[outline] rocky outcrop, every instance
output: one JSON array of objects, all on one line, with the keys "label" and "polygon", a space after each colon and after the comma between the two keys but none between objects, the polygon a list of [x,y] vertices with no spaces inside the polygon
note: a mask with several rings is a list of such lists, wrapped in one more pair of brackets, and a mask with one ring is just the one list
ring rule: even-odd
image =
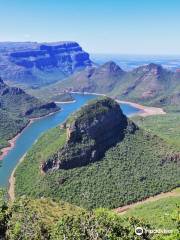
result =
[{"label": "rocky outcrop", "polygon": [[51,169],[68,169],[83,166],[99,160],[103,157],[105,153],[110,147],[115,146],[118,142],[122,140],[127,132],[133,134],[137,127],[134,123],[130,122],[122,112],[120,108],[118,103],[113,100],[109,98],[103,98],[103,99],[94,101],[84,107],[69,119],[64,125],[67,131],[67,143],[56,153],[47,161],[42,165],[43,171],[47,171]]}]

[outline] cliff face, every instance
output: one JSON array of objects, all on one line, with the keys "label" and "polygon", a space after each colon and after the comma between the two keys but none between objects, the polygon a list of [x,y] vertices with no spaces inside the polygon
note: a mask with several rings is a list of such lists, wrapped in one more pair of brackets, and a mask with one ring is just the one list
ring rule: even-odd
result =
[{"label": "cliff face", "polygon": [[89,59],[89,54],[83,51],[79,44],[75,42],[58,42],[60,43],[49,44],[45,44],[39,45],[37,50],[12,52],[9,56],[10,61],[13,62],[18,65],[27,68],[33,68],[33,67],[37,68],[41,70],[56,67],[61,68],[64,73],[70,74],[76,70],[78,68],[80,68],[91,65],[91,61]]},{"label": "cliff face", "polygon": [[121,141],[124,137],[127,131],[133,133],[137,128],[134,123],[130,122],[122,112],[118,104],[113,100],[109,98],[103,98],[103,99],[94,101],[88,105],[84,107],[74,115],[65,123],[63,127],[67,129],[67,143],[55,154],[46,162],[43,165],[43,171],[47,171],[51,169],[60,169],[58,168],[67,169],[83,166],[95,161],[97,161],[101,159],[109,148],[116,145],[117,142]]},{"label": "cliff face", "polygon": [[4,45],[0,44],[0,50],[2,50],[0,56],[0,70],[2,71],[4,79],[12,80],[20,82],[31,83],[33,80],[35,84],[38,80],[42,82],[42,80],[50,82],[55,81],[68,76],[74,72],[79,69],[85,68],[86,66],[90,66],[93,64],[89,58],[89,54],[82,50],[78,43],[74,42],[58,42],[56,43],[42,43],[44,44],[36,43],[29,43],[23,44],[17,43],[16,45],[10,44],[6,47],[5,42]]}]

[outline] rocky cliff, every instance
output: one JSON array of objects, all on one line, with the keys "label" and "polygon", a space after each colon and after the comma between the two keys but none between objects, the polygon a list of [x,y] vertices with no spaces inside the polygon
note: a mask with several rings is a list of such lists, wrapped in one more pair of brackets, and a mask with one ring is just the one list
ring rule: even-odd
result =
[{"label": "rocky cliff", "polygon": [[4,79],[8,80],[12,80],[29,84],[45,83],[49,83],[54,82],[64,77],[66,77],[78,70],[93,65],[89,58],[89,54],[84,51],[77,42],[57,42],[55,43],[18,43],[6,44],[0,44],[0,48],[1,52],[0,57],[0,69],[2,72]]},{"label": "rocky cliff", "polygon": [[43,163],[42,168],[45,172],[51,169],[68,169],[83,166],[101,159],[109,148],[116,145],[117,142],[121,141],[124,137],[126,132],[134,133],[137,128],[136,125],[128,120],[121,110],[118,103],[113,100],[109,98],[102,98],[102,99],[93,101],[89,104],[85,106],[79,111],[69,118],[65,124],[64,122],[63,128],[65,128],[67,132],[67,143],[56,153],[47,161]]}]

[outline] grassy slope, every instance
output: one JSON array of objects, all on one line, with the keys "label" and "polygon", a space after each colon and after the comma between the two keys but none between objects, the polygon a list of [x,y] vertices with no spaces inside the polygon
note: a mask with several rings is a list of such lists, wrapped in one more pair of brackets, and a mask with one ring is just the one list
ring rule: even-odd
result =
[{"label": "grassy slope", "polygon": [[[179,196],[173,196],[169,197],[165,197],[167,198],[157,200],[153,202],[145,203],[130,210],[125,214],[126,217],[130,217],[133,216],[137,218],[142,219],[148,222],[157,229],[158,228],[172,229],[175,228],[173,218],[175,218],[178,213],[177,212],[177,208],[180,204],[180,200]],[[180,188],[176,189],[177,193],[180,193]]]},{"label": "grassy slope", "polygon": [[136,123],[136,124],[145,129],[150,131],[155,134],[159,136],[170,144],[174,145],[179,151],[180,149],[180,114],[176,113],[169,113],[165,115],[151,116],[149,116],[145,118],[143,117],[136,116],[132,118]]},{"label": "grassy slope", "polygon": [[[146,133],[141,130],[137,131],[135,135],[127,135],[123,142],[119,143],[116,147],[110,149],[102,161],[94,163],[84,167],[67,170],[60,170],[55,172],[49,173],[44,176],[40,175],[39,165],[42,160],[44,160],[58,148],[59,142],[62,144],[63,142],[59,134],[60,129],[56,129],[50,131],[42,137],[34,146],[17,169],[16,174],[16,186],[15,190],[17,195],[21,195],[25,194],[37,197],[44,196],[48,196],[64,200],[87,208],[106,207],[113,208],[136,201],[161,192],[170,190],[179,184],[178,168],[175,162],[167,162],[161,166],[161,159],[168,153],[174,150],[157,137]],[[63,132],[63,139],[65,137]]]},{"label": "grassy slope", "polygon": [[[39,167],[41,162],[46,159],[52,154],[57,151],[60,146],[64,144],[66,136],[63,130],[57,127],[47,132],[39,139],[37,144],[33,145],[32,149],[27,153],[27,155],[24,160],[17,169],[15,175],[17,179],[16,188],[16,192],[23,194],[25,193],[28,195],[33,195],[38,191],[40,190],[39,187],[40,186],[39,182],[43,176],[40,171]],[[40,187],[45,187],[46,189],[46,186],[42,186]],[[28,159],[29,162],[25,161]]]},{"label": "grassy slope", "polygon": [[[133,216],[141,218],[146,220],[157,228],[161,228],[174,229],[174,222],[172,219],[173,213],[176,211],[177,205],[180,205],[180,198],[176,196],[172,196],[164,199],[160,199],[154,202],[146,203],[129,210],[125,216]],[[137,116],[133,117],[133,121],[140,126],[145,129],[159,136],[167,142],[172,145],[178,150],[180,149],[180,114],[176,113],[169,113],[165,115],[154,116],[150,116],[145,118]],[[179,187],[176,191],[180,192]]]}]

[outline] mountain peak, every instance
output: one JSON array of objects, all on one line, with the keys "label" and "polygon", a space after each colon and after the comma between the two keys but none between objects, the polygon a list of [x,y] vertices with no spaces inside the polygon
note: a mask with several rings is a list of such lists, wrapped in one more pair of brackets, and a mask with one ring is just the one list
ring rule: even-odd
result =
[{"label": "mountain peak", "polygon": [[62,128],[66,130],[67,138],[66,144],[60,149],[58,153],[54,154],[48,161],[43,164],[43,171],[47,171],[51,169],[67,169],[84,166],[89,164],[93,162],[101,160],[105,153],[110,147],[115,146],[117,142],[121,141],[124,137],[126,131],[130,133],[134,133],[137,128],[133,123],[129,121],[120,108],[119,104],[110,98],[105,97],[100,99],[91,101],[91,102],[83,107],[69,118],[63,125]]},{"label": "mountain peak", "polygon": [[109,61],[100,66],[101,71],[102,69],[106,69],[104,70],[108,71],[111,73],[114,73],[119,74],[123,72],[123,70],[118,66],[120,65],[118,65],[113,61]]},{"label": "mountain peak", "polygon": [[164,69],[163,68],[161,65],[153,63],[149,63],[151,64],[144,65],[137,68],[132,71],[135,73],[143,74],[148,73],[148,74],[150,73],[154,75],[158,75],[162,73],[160,72],[163,72]]}]

